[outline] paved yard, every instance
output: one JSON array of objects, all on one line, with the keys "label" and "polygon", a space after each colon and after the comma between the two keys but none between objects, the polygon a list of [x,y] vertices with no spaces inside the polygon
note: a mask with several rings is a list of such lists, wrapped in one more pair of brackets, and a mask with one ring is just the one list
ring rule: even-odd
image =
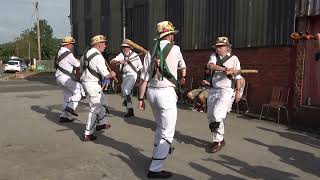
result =
[{"label": "paved yard", "polygon": [[[74,123],[58,124],[62,100],[62,91],[54,85],[53,81],[0,81],[0,180],[9,179],[55,179],[59,180],[66,179],[82,180],[95,179],[145,179],[153,147],[153,137],[155,125],[150,107],[144,112],[136,111],[136,118],[123,119],[125,109],[121,105],[122,101],[119,95],[109,95],[109,104],[111,111],[110,120],[113,127],[97,134],[98,138],[95,142],[81,142],[88,111],[88,101],[82,102],[78,110],[80,115]],[[174,173],[173,179],[205,179],[306,179],[311,180],[320,178],[320,141],[315,135],[291,130],[273,123],[248,118],[235,114],[230,114],[226,121],[226,146],[222,151],[215,154],[206,153],[206,147],[210,142],[210,135],[205,113],[194,112],[185,107],[181,107],[178,111],[178,120],[174,145],[176,149],[166,164],[166,168]]]}]

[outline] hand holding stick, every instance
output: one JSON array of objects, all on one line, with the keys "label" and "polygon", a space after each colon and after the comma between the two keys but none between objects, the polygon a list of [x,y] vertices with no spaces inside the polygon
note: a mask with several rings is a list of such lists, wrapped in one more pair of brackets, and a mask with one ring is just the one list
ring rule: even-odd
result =
[{"label": "hand holding stick", "polygon": [[[105,61],[105,63],[107,67],[107,68],[110,73],[113,72],[107,61]],[[113,78],[117,84],[119,82],[117,78],[116,77],[115,75]]]}]

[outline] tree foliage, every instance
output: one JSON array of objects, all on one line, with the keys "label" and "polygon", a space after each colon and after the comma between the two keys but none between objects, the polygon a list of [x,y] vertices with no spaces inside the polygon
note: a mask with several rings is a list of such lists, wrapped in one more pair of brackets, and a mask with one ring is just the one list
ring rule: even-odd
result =
[{"label": "tree foliage", "polygon": [[[15,39],[15,42],[11,43],[0,44],[0,59],[6,59],[11,56],[17,56],[21,57],[25,59],[29,59],[29,43],[30,45],[30,58],[34,58],[38,59],[37,35],[37,24],[35,23],[33,27],[31,29],[27,29],[22,32],[19,37]],[[43,19],[39,21],[40,27],[40,34],[41,52],[41,56],[43,60],[47,60],[54,59],[54,57],[58,48],[60,40],[53,37],[53,30],[52,28],[45,19]]]},{"label": "tree foliage", "polygon": [[[57,45],[56,42],[53,37],[53,31],[51,27],[47,22],[45,19],[39,21],[40,27],[40,31],[41,53],[42,59],[53,59],[53,57],[54,57],[58,47],[58,43]],[[37,32],[37,28],[36,23],[33,28],[33,32]]]}]

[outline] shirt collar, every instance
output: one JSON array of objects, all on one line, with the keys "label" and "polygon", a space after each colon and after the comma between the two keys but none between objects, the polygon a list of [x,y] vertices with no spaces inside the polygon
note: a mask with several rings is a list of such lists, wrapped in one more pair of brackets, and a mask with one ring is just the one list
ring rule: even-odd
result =
[{"label": "shirt collar", "polygon": [[[226,56],[230,56],[231,54],[229,51],[226,55]],[[224,57],[220,56],[218,56],[222,59]]]},{"label": "shirt collar", "polygon": [[123,52],[127,55],[128,55],[132,53],[132,50],[127,51],[129,52]]},{"label": "shirt collar", "polygon": [[171,42],[168,40],[162,40],[161,39],[160,44],[167,44]]},{"label": "shirt collar", "polygon": [[71,50],[65,47],[61,47],[62,50],[70,51]]}]

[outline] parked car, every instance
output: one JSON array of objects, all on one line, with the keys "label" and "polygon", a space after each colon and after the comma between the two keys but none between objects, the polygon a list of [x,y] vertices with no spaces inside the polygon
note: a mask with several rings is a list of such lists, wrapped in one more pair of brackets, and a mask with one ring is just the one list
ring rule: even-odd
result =
[{"label": "parked car", "polygon": [[27,65],[19,61],[15,60],[10,60],[5,64],[4,71],[7,72],[19,72],[26,71],[27,67]]}]

